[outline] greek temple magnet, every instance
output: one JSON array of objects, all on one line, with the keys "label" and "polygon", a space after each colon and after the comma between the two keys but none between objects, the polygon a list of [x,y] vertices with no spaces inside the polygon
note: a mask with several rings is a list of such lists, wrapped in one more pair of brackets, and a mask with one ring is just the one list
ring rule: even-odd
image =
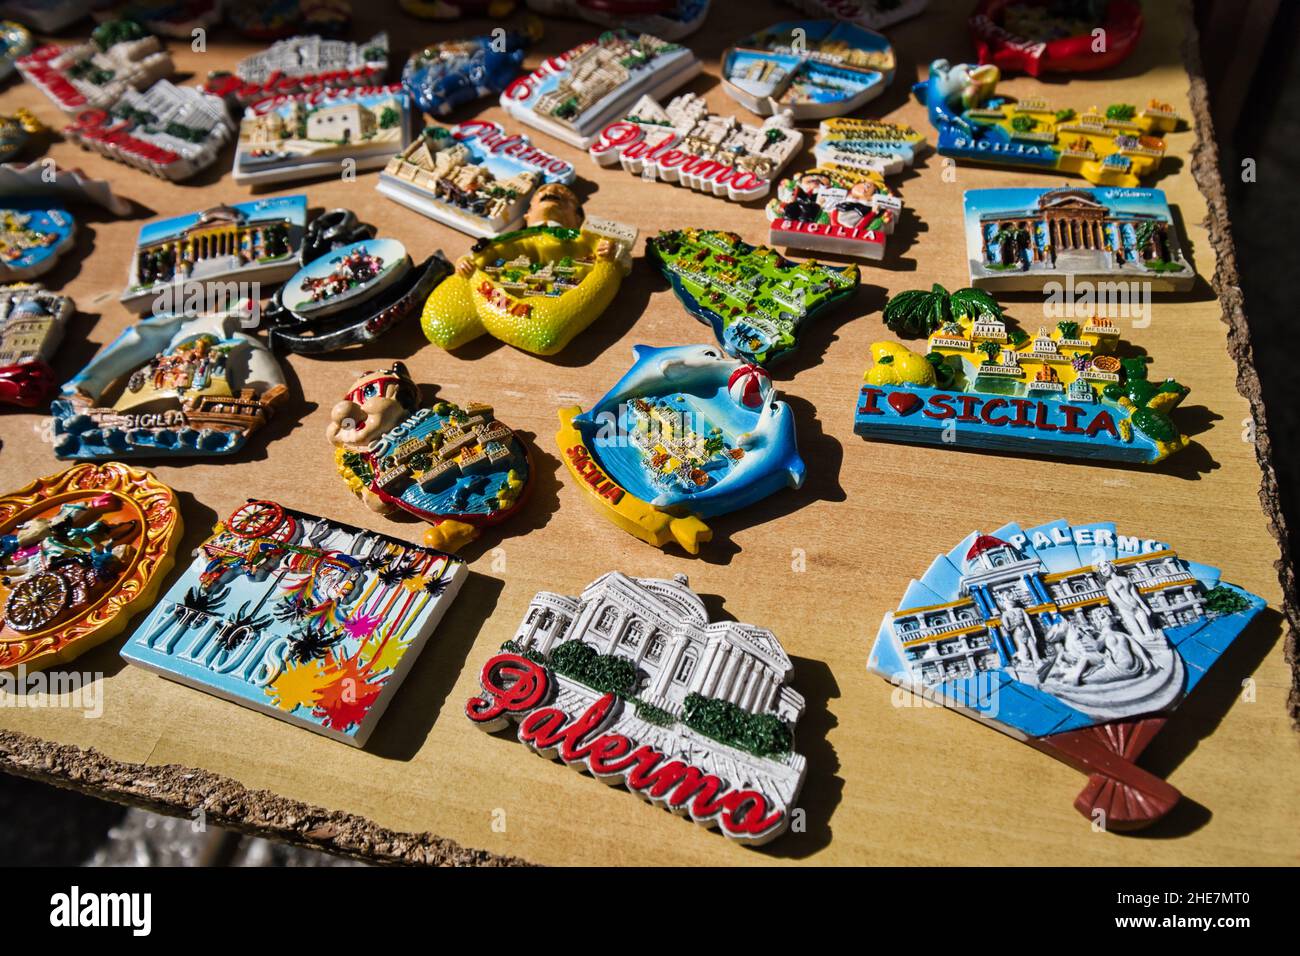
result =
[{"label": "greek temple magnet", "polygon": [[465,564],[445,554],[262,500],[249,500],[216,525],[189,565],[126,643],[122,658],[179,682],[354,746],[363,746],[467,576]]},{"label": "greek temple magnet", "polygon": [[763,368],[730,358],[715,346],[695,345],[664,348],[634,347],[635,364],[589,412],[573,406],[561,409],[557,442],[569,471],[603,517],[629,533],[659,548],[674,540],[691,555],[713,535],[702,519],[742,509],[785,487],[799,488],[806,469],[796,447],[794,416],[787,404],[777,399],[768,374]]},{"label": "greek temple magnet", "polygon": [[365,372],[353,382],[344,399],[335,405],[325,435],[334,446],[337,468],[351,490],[376,512],[387,515],[402,509],[432,524],[425,535],[424,544],[453,552],[478,536],[480,528],[505,521],[521,508],[530,488],[531,468],[528,450],[509,428],[496,419],[493,407],[472,401],[463,407],[444,401],[421,403],[419,390],[403,363],[397,361],[387,368]]},{"label": "greek temple magnet", "polygon": [[1178,790],[1134,763],[1168,718],[1265,604],[1264,600],[1220,579],[1220,570],[1184,558],[1166,542],[1118,532],[1113,522],[1073,524],[1060,520],[1026,530],[1014,522],[990,533],[974,532],[946,554],[939,554],[922,577],[911,582],[898,609],[886,615],[871,649],[867,667],[898,685],[971,716],[1083,771],[1090,779],[1074,804],[1081,814],[1111,830],[1139,829],[1162,818],[1180,798]]},{"label": "greek temple magnet", "polygon": [[517,724],[516,737],[539,754],[588,773],[605,783],[621,784],[643,798],[747,845],[762,845],[786,832],[806,774],[806,759],[794,750],[794,729],[806,703],[790,684],[793,665],[771,630],[747,624],[710,621],[706,607],[681,574],[670,580],[635,578],[611,571],[590,584],[578,597],[539,592],[514,636],[484,665],[480,678],[483,694],[467,701],[466,716],[480,728],[493,733]]},{"label": "greek temple magnet", "polygon": [[69,661],[121,632],[132,615],[150,606],[172,564],[181,533],[181,516],[174,493],[149,473],[114,462],[100,464],[82,463],[0,497],[0,669],[38,669]]}]

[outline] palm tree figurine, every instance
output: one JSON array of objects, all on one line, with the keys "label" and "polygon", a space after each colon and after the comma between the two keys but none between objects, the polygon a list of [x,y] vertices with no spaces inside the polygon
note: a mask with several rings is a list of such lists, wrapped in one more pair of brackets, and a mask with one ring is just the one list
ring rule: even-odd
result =
[{"label": "palm tree figurine", "polygon": [[908,337],[925,337],[959,317],[973,320],[984,319],[1002,320],[1003,310],[992,296],[980,289],[966,288],[949,293],[944,287],[936,283],[930,290],[908,290],[891,297],[883,311],[883,318],[887,327],[897,334]]}]

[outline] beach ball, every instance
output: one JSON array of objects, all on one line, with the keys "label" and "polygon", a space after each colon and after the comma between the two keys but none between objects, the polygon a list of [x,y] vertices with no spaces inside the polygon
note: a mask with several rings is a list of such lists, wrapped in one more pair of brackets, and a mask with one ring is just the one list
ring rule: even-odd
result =
[{"label": "beach ball", "polygon": [[763,405],[772,391],[772,384],[769,374],[762,368],[756,365],[746,364],[738,367],[730,374],[728,381],[728,393],[732,400],[746,408],[757,409]]}]

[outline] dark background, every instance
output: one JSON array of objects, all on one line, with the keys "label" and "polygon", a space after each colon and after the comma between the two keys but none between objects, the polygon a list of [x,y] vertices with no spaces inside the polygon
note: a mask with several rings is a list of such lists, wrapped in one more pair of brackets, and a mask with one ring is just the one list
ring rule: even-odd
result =
[{"label": "dark background", "polygon": [[[1300,4],[1291,0],[1199,0],[1194,4],[1215,125],[1256,369],[1262,384],[1265,415],[1292,555],[1296,553],[1300,526],[1300,449],[1300,378],[1297,374],[1296,328],[1300,318],[1289,313],[1298,298],[1292,286],[1300,285],[1300,59]],[[173,820],[111,804],[36,782],[0,774],[0,860],[9,865],[332,865],[345,862],[328,856],[216,831],[196,832],[188,820]],[[717,26],[728,0],[716,0],[707,30]],[[1243,175],[1243,163],[1253,161],[1253,182]]]}]

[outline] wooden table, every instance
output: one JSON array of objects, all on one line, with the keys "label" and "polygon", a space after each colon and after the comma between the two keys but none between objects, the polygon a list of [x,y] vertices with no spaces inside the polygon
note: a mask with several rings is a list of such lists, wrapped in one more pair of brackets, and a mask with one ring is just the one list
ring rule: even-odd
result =
[{"label": "wooden table", "polygon": [[[558,406],[593,403],[629,364],[632,344],[672,345],[711,340],[641,258],[608,314],[553,361],[481,340],[453,356],[427,344],[414,323],[364,350],[288,359],[294,401],[234,460],[157,465],[156,472],[181,494],[189,551],[217,519],[251,495],[417,539],[420,525],[389,523],[368,513],[337,480],[323,433],[329,410],[356,372],[395,357],[451,401],[487,400],[536,447],[537,491],[523,518],[467,551],[473,573],[364,752],[354,750],[123,664],[120,638],[78,659],[76,669],[101,673],[104,716],[92,720],[71,709],[0,709],[0,767],[104,796],[183,814],[381,860],[490,861],[501,855],[541,863],[648,864],[775,863],[1295,864],[1300,852],[1294,809],[1300,770],[1287,704],[1292,677],[1284,656],[1285,613],[1266,444],[1247,394],[1257,394],[1222,204],[1205,109],[1182,53],[1190,23],[1171,3],[1148,3],[1147,30],[1134,57],[1106,75],[1048,84],[1018,77],[1000,89],[1077,108],[1158,97],[1198,120],[1198,128],[1170,135],[1167,171],[1156,184],[1168,192],[1201,280],[1192,295],[1157,298],[1149,327],[1124,332],[1155,357],[1154,371],[1192,387],[1180,420],[1196,443],[1164,468],[1142,470],[866,442],[852,432],[853,407],[871,341],[889,337],[878,316],[887,295],[909,287],[966,284],[961,191],[984,186],[1057,185],[1061,177],[968,167],[949,169],[934,155],[899,181],[907,210],[884,265],[866,265],[860,297],[811,329],[798,357],[775,376],[797,418],[808,483],[716,524],[717,537],[699,559],[657,550],[598,520],[562,469],[554,442]],[[893,706],[893,689],[864,670],[868,642],[913,575],[972,529],[1056,519],[1112,519],[1124,530],[1170,541],[1187,557],[1223,566],[1226,578],[1266,597],[1270,606],[1175,717],[1142,761],[1184,792],[1184,804],[1149,839],[1094,832],[1070,805],[1083,780],[1076,772],[948,710]],[[512,632],[538,589],[574,594],[610,568],[653,578],[685,572],[714,612],[774,629],[795,662],[795,684],[809,702],[796,737],[809,769],[802,799],[807,828],[750,851],[473,728],[461,713],[483,663]],[[133,220],[94,219],[47,285],[75,296],[81,310],[57,368],[66,378],[130,320],[117,301],[141,220],[247,197],[229,178],[230,154],[194,181],[174,186],[61,143],[49,155],[103,178],[149,211]],[[730,229],[759,242],[767,233],[759,203],[743,206],[598,166],[580,152],[539,134],[534,139],[577,164],[592,214],[638,225],[643,235],[686,224]],[[939,9],[890,31],[901,61],[894,87],[863,112],[930,128],[907,88],[933,58],[968,59],[972,50],[959,16]],[[373,174],[301,185],[315,207],[348,207],[405,243],[417,261],[437,248],[455,258],[471,241],[378,195]],[[718,4],[706,29],[690,40],[707,69],[691,86],[721,112],[743,112],[718,86],[718,61],[726,42],[791,13],[772,0]],[[1,461],[7,486],[60,470],[36,414],[8,410],[0,417]],[[219,31],[202,54],[171,43],[180,69],[196,76],[230,66],[255,47]],[[419,23],[392,12],[385,23],[398,48],[487,31],[490,25]],[[585,24],[553,20],[528,64],[592,34]],[[8,86],[3,106],[29,106],[51,124],[60,118],[34,87]],[[1039,305],[1031,298],[1012,303],[1009,313],[1034,329]],[[378,26],[373,15],[353,28],[357,40]]]}]

